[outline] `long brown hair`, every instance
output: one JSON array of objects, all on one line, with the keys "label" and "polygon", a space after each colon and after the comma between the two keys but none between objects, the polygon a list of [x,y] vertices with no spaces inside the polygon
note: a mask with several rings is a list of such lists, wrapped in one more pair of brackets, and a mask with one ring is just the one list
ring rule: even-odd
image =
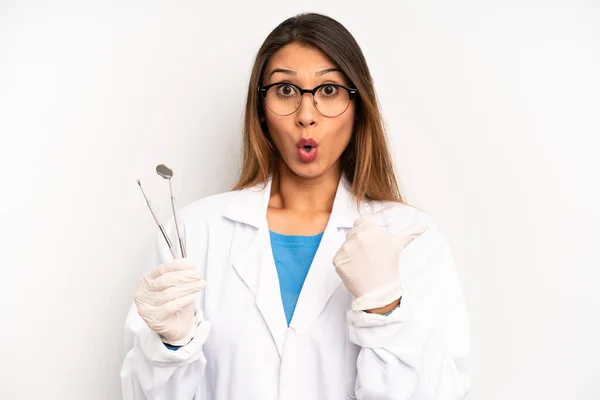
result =
[{"label": "long brown hair", "polygon": [[359,97],[355,108],[356,118],[352,137],[340,160],[342,173],[351,184],[351,190],[359,203],[361,199],[383,200],[405,203],[397,182],[370,72],[361,49],[351,33],[341,24],[330,17],[314,13],[297,15],[284,21],[270,33],[258,51],[252,71],[248,89],[243,132],[243,162],[240,175],[233,190],[241,189],[266,181],[274,170],[278,152],[271,140],[264,122],[264,112],[257,88],[262,82],[265,68],[271,56],[284,46],[294,42],[313,47],[320,50],[333,61],[349,81],[351,86],[358,89]]}]

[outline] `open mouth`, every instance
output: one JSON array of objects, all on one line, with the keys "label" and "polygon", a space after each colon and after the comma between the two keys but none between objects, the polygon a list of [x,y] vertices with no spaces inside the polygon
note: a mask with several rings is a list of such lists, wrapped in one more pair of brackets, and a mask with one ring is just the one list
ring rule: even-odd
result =
[{"label": "open mouth", "polygon": [[302,138],[296,143],[299,160],[305,163],[309,163],[314,161],[317,157],[318,153],[318,144],[315,138]]},{"label": "open mouth", "polygon": [[313,138],[301,138],[296,144],[298,148],[304,148],[309,151],[313,148],[316,148],[318,145],[317,141]]},{"label": "open mouth", "polygon": [[318,153],[318,147],[316,146],[310,145],[304,144],[306,145],[300,146],[297,148],[299,160],[305,163],[309,163],[314,161],[317,157]]}]

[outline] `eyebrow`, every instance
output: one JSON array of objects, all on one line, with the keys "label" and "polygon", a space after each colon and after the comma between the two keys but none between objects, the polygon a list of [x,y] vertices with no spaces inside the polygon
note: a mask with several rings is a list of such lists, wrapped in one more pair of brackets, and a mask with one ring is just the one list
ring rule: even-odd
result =
[{"label": "eyebrow", "polygon": [[[276,68],[270,73],[269,78],[269,80],[271,76],[276,73],[282,73],[287,74],[292,76],[296,76],[297,74],[296,72],[288,69],[278,68]],[[333,68],[329,68],[319,71],[317,71],[314,75],[318,77],[331,72],[341,72],[340,69],[339,69],[335,67],[331,67]]]},{"label": "eyebrow", "polygon": [[316,74],[315,72],[315,76],[321,76],[328,73],[333,72],[341,72],[340,69],[333,67],[332,68],[328,68],[317,72]]}]

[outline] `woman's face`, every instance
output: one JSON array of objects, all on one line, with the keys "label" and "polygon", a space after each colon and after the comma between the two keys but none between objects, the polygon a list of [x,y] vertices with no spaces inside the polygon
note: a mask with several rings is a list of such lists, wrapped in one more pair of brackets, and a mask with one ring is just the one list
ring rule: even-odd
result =
[{"label": "woman's face", "polygon": [[[279,166],[280,172],[285,173],[291,172],[299,177],[309,179],[323,177],[338,171],[340,157],[350,141],[353,130],[355,111],[354,101],[350,101],[348,108],[340,115],[333,117],[326,117],[317,110],[310,93],[304,93],[299,110],[287,116],[277,115],[265,105],[264,110],[265,120],[268,130],[284,164]],[[319,50],[296,43],[292,43],[282,48],[272,56],[265,70],[263,85],[282,82],[293,83],[304,89],[311,89],[324,83],[336,83],[349,87],[349,82],[335,66],[333,62]],[[286,94],[296,89],[288,87],[280,89]],[[316,144],[316,148],[303,147],[312,143]]]}]

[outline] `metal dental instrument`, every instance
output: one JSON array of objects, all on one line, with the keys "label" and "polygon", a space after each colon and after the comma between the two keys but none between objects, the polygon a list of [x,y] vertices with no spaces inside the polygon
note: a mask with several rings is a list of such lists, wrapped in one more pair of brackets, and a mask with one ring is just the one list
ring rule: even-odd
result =
[{"label": "metal dental instrument", "polygon": [[172,189],[171,180],[173,173],[171,169],[161,163],[160,165],[157,165],[156,170],[157,174],[164,178],[168,180],[172,207],[175,225],[177,235],[180,246],[182,258],[186,258],[186,254],[184,242],[183,238],[181,234],[180,227],[176,205],[175,198]]},{"label": "metal dental instrument", "polygon": [[170,251],[174,258],[177,258],[172,244],[162,224],[160,224],[157,218],[153,208],[150,201],[146,195],[142,187],[141,182],[138,178],[137,182],[144,197],[148,207],[166,242],[168,246]]}]

